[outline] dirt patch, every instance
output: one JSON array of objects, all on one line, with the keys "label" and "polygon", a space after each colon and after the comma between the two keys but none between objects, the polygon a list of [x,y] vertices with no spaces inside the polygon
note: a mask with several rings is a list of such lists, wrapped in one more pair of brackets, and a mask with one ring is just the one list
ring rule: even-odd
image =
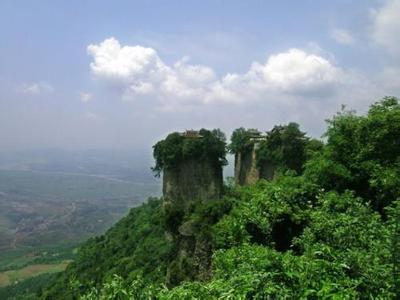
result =
[{"label": "dirt patch", "polygon": [[3,287],[9,285],[10,283],[9,277],[5,274],[0,273],[0,287]]}]

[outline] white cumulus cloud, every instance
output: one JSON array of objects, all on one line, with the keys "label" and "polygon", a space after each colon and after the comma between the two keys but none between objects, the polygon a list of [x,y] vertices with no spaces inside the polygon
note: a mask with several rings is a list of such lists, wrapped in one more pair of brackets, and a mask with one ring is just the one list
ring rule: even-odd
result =
[{"label": "white cumulus cloud", "polygon": [[265,63],[253,62],[246,73],[229,73],[218,78],[214,70],[208,66],[190,64],[188,58],[186,57],[174,64],[168,65],[159,56],[156,50],[140,46],[123,46],[114,38],[109,38],[96,45],[88,45],[88,53],[93,59],[90,68],[92,73],[95,78],[122,89],[123,100],[133,100],[149,98],[157,99],[162,106],[181,106],[187,104],[202,104],[212,102],[244,102],[254,100],[261,100],[269,93],[287,94],[312,97],[329,96],[334,94],[338,84],[342,83],[344,72],[327,58],[299,49],[293,49],[272,55],[267,59]]},{"label": "white cumulus cloud", "polygon": [[228,74],[214,84],[212,88],[212,93],[208,96],[207,100],[216,100],[240,102],[251,100],[261,100],[271,93],[278,94],[286,94],[311,97],[318,96],[329,96],[333,95],[338,84],[342,82],[343,71],[324,58],[313,54],[309,54],[302,50],[298,49],[290,49],[288,51],[270,56],[264,65],[258,62],[253,62],[246,74]]},{"label": "white cumulus cloud", "polygon": [[153,75],[157,75],[166,71],[166,67],[157,55],[156,51],[150,48],[146,48],[141,46],[121,46],[119,42],[114,38],[108,38],[98,45],[89,45],[87,48],[88,54],[92,56],[94,60],[90,65],[92,73],[98,78],[118,82],[120,81],[128,83],[136,82],[139,77],[147,76],[154,77]]},{"label": "white cumulus cloud", "polygon": [[187,59],[183,59],[170,67],[162,61],[154,49],[140,46],[123,46],[114,38],[108,38],[98,45],[89,45],[87,49],[89,55],[93,56],[93,61],[90,65],[91,71],[95,78],[102,80],[123,89],[124,99],[128,100],[140,98],[147,95],[154,95],[161,99],[178,98],[182,100],[198,100],[205,94],[205,85],[215,79],[214,71],[208,67],[197,65],[187,65]]},{"label": "white cumulus cloud", "polygon": [[400,57],[400,0],[387,0],[383,6],[373,12],[373,25],[372,36],[375,42],[379,45],[385,48],[388,52],[397,57]]},{"label": "white cumulus cloud", "polygon": [[354,44],[354,39],[352,35],[347,30],[341,29],[333,29],[331,33],[331,37],[337,42],[344,45],[350,45]]},{"label": "white cumulus cloud", "polygon": [[289,51],[275,55],[272,55],[264,65],[254,63],[250,71],[256,75],[261,76],[267,86],[281,90],[290,93],[326,93],[330,88],[334,84],[339,80],[340,70],[326,59],[317,55],[307,53],[298,49],[290,49]]}]

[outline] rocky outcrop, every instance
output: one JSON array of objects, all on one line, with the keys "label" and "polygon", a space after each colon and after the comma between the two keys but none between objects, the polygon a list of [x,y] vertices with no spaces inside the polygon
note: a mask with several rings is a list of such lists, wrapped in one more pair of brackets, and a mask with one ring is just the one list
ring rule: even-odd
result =
[{"label": "rocky outcrop", "polygon": [[240,185],[254,184],[258,181],[260,177],[260,173],[257,167],[256,158],[256,151],[254,147],[253,150],[249,152],[243,153],[239,153],[235,155],[235,182]]},{"label": "rocky outcrop", "polygon": [[258,144],[256,143],[251,151],[243,153],[237,153],[235,156],[235,167],[234,171],[236,184],[242,185],[255,184],[259,179],[263,179],[272,180],[274,176],[275,169],[273,166],[266,164],[262,166],[257,166],[257,154]]},{"label": "rocky outcrop", "polygon": [[192,159],[180,163],[179,165],[172,169],[165,169],[163,175],[163,192],[164,202],[176,206],[187,207],[190,202],[197,201],[203,201],[219,199],[221,197],[223,184],[222,167],[209,161],[199,161]]},{"label": "rocky outcrop", "polygon": [[[190,204],[196,201],[207,201],[220,199],[222,195],[223,182],[222,165],[212,161],[191,159],[183,161],[173,168],[164,169],[163,174],[163,188],[164,210],[178,211],[182,211],[182,221],[190,212]],[[173,286],[182,281],[189,280],[205,280],[209,278],[211,273],[211,261],[212,247],[210,241],[199,235],[199,229],[195,222],[192,220],[181,223],[176,231],[166,233],[174,244],[176,249],[176,254],[168,269],[166,281],[167,286]]]}]

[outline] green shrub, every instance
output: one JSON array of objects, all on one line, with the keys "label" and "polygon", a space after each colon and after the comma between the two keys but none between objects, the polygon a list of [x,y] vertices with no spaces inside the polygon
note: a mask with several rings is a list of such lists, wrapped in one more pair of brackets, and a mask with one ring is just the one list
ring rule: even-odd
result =
[{"label": "green shrub", "polygon": [[152,169],[156,176],[159,176],[162,171],[166,168],[174,168],[181,162],[189,159],[208,160],[218,165],[223,165],[227,164],[226,157],[226,149],[225,136],[218,128],[211,131],[202,128],[199,132],[200,138],[186,138],[181,134],[176,132],[168,135],[166,139],[160,141],[153,146],[153,155],[155,159],[155,165]]},{"label": "green shrub", "polygon": [[341,110],[333,119],[328,121],[328,129],[326,133],[327,143],[321,155],[317,156],[307,163],[305,174],[310,181],[314,182],[327,190],[334,190],[342,192],[347,189],[355,191],[357,195],[370,202],[375,209],[384,215],[384,208],[397,198],[400,194],[400,107],[399,100],[394,97],[386,97],[371,106],[367,115],[358,116],[352,111]]}]

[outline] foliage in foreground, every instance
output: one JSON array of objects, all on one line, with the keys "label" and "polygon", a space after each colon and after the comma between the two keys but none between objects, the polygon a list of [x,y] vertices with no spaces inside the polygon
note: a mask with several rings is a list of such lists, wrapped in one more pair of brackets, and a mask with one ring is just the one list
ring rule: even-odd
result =
[{"label": "foliage in foreground", "polygon": [[385,97],[383,100],[372,105],[367,115],[359,116],[353,112],[343,110],[328,122],[328,129],[326,133],[327,144],[322,154],[308,163],[305,173],[307,178],[328,190],[343,191],[347,189],[353,190],[366,201],[369,201],[375,210],[384,213],[384,208],[399,197],[400,193],[400,104],[398,99],[393,97]]},{"label": "foliage in foreground", "polygon": [[[161,285],[145,285],[145,279],[139,277],[129,283],[117,277],[107,283],[100,289],[94,289],[85,295],[86,299],[132,299],[133,295],[139,299],[264,299],[268,297],[275,298],[322,298],[353,299],[358,297],[387,299],[394,296],[395,277],[393,275],[393,256],[396,252],[392,248],[396,233],[389,224],[395,224],[398,220],[393,219],[399,212],[399,200],[391,209],[392,213],[387,223],[382,221],[380,216],[350,192],[339,194],[334,192],[324,193],[318,192],[303,203],[302,194],[307,198],[313,194],[313,187],[295,188],[288,193],[281,190],[290,182],[298,179],[289,177],[278,182],[268,183],[264,182],[243,192],[247,201],[237,201],[233,210],[214,226],[214,237],[219,241],[213,256],[213,276],[210,282],[186,282],[170,290]],[[274,236],[274,229],[281,224],[283,215],[288,215],[292,220],[291,226],[295,227],[296,222],[305,224],[302,231],[291,237],[286,249],[278,247],[279,238]]]}]

